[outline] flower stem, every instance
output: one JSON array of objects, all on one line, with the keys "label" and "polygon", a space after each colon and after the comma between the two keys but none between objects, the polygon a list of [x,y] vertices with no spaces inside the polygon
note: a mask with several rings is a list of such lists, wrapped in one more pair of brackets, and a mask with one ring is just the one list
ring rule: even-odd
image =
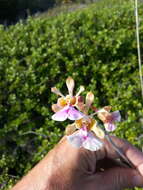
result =
[{"label": "flower stem", "polygon": [[106,132],[105,138],[106,138],[108,142],[112,145],[113,148],[120,156],[130,168],[135,168],[135,167],[128,159],[123,153],[116,145],[112,140],[108,133]]}]

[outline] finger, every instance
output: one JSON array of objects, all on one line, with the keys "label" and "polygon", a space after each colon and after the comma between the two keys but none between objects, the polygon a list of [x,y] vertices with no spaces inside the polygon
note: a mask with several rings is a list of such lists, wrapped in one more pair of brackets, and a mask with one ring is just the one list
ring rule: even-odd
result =
[{"label": "finger", "polygon": [[102,171],[106,171],[105,170],[117,167],[128,168],[128,167],[119,160],[112,159],[108,158],[103,158],[105,159],[99,160],[97,161],[96,168],[96,172]]},{"label": "finger", "polygon": [[[138,170],[143,176],[143,153],[126,141],[124,140],[122,140],[116,137],[111,137],[113,142],[117,145],[117,146],[129,160]],[[113,159],[118,158],[120,157],[116,151],[112,148],[110,143],[106,141],[105,144],[105,151],[106,153],[104,154],[108,157]]]},{"label": "finger", "polygon": [[120,190],[125,188],[142,187],[143,187],[143,182],[142,178],[138,173],[136,170],[127,168],[121,168],[115,167],[117,168],[112,168],[106,171],[102,172],[95,173],[97,174],[89,177],[90,181],[89,179],[90,188],[88,189],[95,189],[95,186],[96,188],[98,183],[98,190]]},{"label": "finger", "polygon": [[55,159],[53,160],[56,160],[55,163],[61,162],[59,163],[62,164],[66,167],[66,166],[71,169],[74,168],[78,168],[79,171],[85,174],[86,173],[91,174],[95,172],[96,166],[96,156],[95,152],[87,150],[88,149],[82,148],[77,148],[71,145],[67,140],[66,136],[64,136],[56,146],[54,149],[55,155]]},{"label": "finger", "polygon": [[[65,151],[70,151],[70,155],[74,155],[74,153],[79,156],[82,152],[82,155],[84,155],[88,156],[89,159],[91,154],[92,156],[92,159],[95,166],[96,160],[99,160],[106,158],[106,157],[109,158],[113,159],[120,158],[119,154],[114,150],[110,143],[106,140],[105,139],[104,146],[104,147],[98,151],[95,152],[90,154],[91,151],[88,151],[84,149],[78,149],[71,146],[67,141],[65,137],[64,137],[60,144],[61,145],[65,144],[64,145],[64,147],[68,147],[63,149],[67,150]],[[143,153],[141,152],[136,148],[127,142],[127,141],[120,139],[116,137],[111,137],[113,142],[116,144],[116,145],[123,153],[133,164],[142,175],[143,175]],[[97,156],[93,156],[94,154]],[[76,158],[74,156],[72,157]],[[80,157],[82,157],[81,155]],[[94,158],[95,160],[93,160]]]},{"label": "finger", "polygon": [[127,168],[126,169],[124,168],[113,168],[111,169],[106,171],[101,174],[100,173],[100,177],[102,177],[102,180],[105,179],[104,182],[105,186],[109,188],[106,189],[112,190],[111,189],[115,190],[114,189],[118,190],[116,189],[131,188],[132,188],[136,186],[139,187],[143,187],[143,180],[141,176],[140,176],[136,170]]}]

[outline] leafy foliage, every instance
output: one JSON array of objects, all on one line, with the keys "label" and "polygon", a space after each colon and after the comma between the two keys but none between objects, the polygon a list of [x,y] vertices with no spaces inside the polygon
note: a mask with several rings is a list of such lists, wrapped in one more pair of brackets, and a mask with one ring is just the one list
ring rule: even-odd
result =
[{"label": "leafy foliage", "polygon": [[[68,76],[72,76],[76,81],[77,86],[84,84],[87,90],[93,90],[95,97],[95,106],[113,105],[113,110],[121,110],[123,120],[116,131],[116,135],[127,140],[141,148],[143,145],[143,140],[141,134],[143,130],[142,124],[143,116],[143,103],[141,97],[141,93],[138,68],[137,57],[135,33],[135,23],[133,7],[129,1],[123,1],[117,7],[117,1],[109,2],[106,4],[98,4],[90,6],[86,9],[80,10],[67,14],[62,14],[52,19],[43,18],[35,19],[29,18],[26,23],[19,23],[6,29],[2,25],[0,28],[0,127],[0,154],[1,158],[0,163],[0,180],[1,188],[5,190],[11,187],[13,183],[37,163],[58,141],[63,134],[65,123],[60,124],[51,120],[51,104],[56,101],[56,96],[50,92],[50,88],[56,84],[58,88],[61,88],[66,94],[65,80]],[[143,40],[143,22],[141,22],[141,43]],[[143,48],[143,43],[140,47]]]}]

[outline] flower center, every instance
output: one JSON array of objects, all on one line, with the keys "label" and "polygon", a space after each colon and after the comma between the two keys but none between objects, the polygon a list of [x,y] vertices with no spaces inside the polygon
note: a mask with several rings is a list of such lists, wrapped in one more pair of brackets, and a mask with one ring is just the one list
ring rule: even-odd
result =
[{"label": "flower center", "polygon": [[90,118],[81,118],[83,119],[77,120],[75,121],[76,125],[76,126],[79,130],[81,128],[86,127],[87,131],[90,131],[92,127],[95,123],[96,121],[94,119]]},{"label": "flower center", "polygon": [[70,97],[68,94],[64,99],[63,97],[58,99],[58,104],[62,107],[66,106],[67,105],[74,106],[76,103],[76,97]]},{"label": "flower center", "polygon": [[76,97],[72,96],[74,97],[66,96],[65,101],[66,99],[66,104],[69,105],[75,105],[76,101]]},{"label": "flower center", "polygon": [[66,106],[67,104],[65,98],[59,98],[58,100],[58,104],[62,107]]}]

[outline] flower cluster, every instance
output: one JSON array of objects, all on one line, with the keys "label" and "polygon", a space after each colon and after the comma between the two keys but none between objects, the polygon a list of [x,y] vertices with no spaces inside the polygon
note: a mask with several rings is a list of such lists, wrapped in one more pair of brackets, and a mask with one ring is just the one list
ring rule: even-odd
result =
[{"label": "flower cluster", "polygon": [[[104,130],[100,127],[96,119],[95,120],[95,116],[100,120],[103,122],[105,130],[108,132],[113,131],[117,128],[115,123],[120,121],[121,120],[121,116],[119,112],[120,111],[117,111],[111,112],[111,106],[106,106],[100,109],[95,108],[92,104],[93,104],[94,100],[94,95],[92,92],[88,92],[84,102],[84,98],[80,95],[84,90],[84,86],[80,86],[80,88],[76,95],[73,95],[74,86],[75,86],[74,80],[70,77],[69,76],[66,80],[66,84],[68,89],[68,94],[65,96],[55,87],[52,88],[51,91],[56,94],[60,96],[60,98],[58,98],[57,103],[52,105],[52,109],[55,113],[52,117],[53,120],[60,121],[65,121],[66,119],[73,120],[74,122],[66,127],[66,133],[68,141],[74,146],[77,147],[83,147],[89,150],[94,151],[98,150],[99,149],[103,146],[103,143],[101,139],[104,139],[105,135],[105,134]],[[91,110],[94,112],[91,114],[89,114],[89,110]]]}]

